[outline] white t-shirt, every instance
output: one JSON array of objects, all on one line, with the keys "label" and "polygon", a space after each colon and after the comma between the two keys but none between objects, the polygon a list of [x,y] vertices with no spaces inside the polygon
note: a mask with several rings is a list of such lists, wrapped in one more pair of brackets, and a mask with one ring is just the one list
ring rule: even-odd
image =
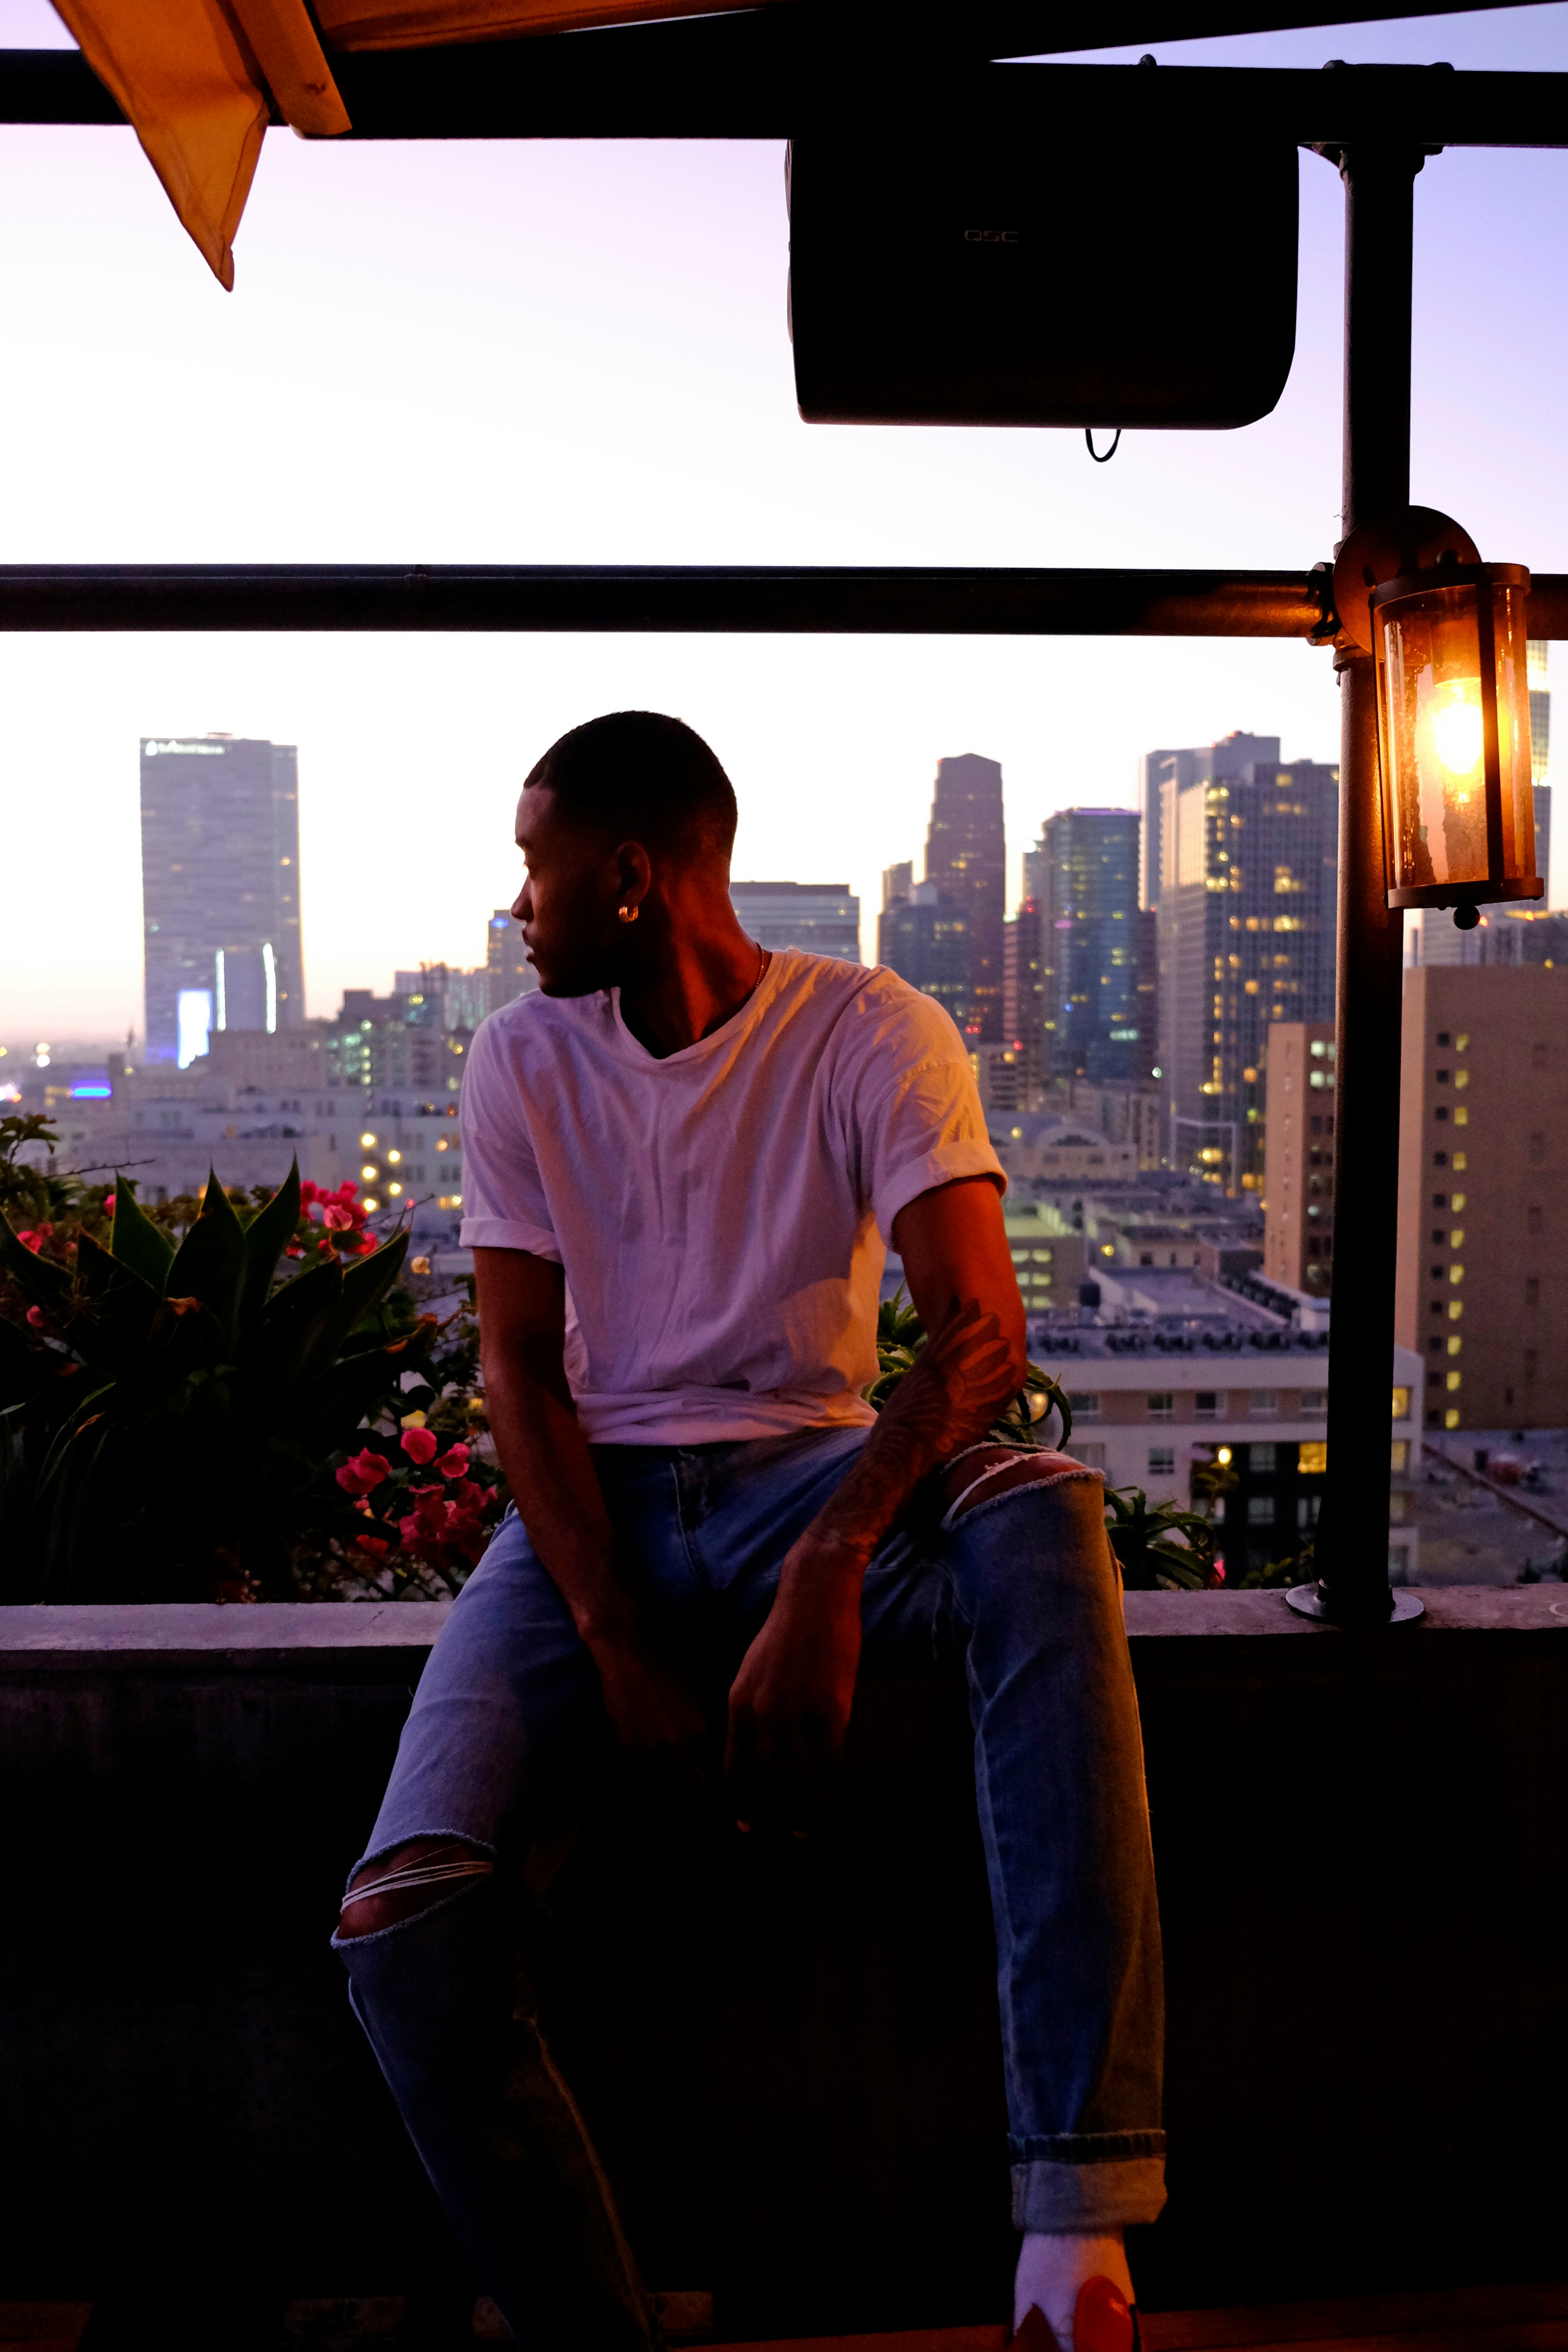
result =
[{"label": "white t-shirt", "polygon": [[686,1444],[767,1436],[807,1426],[869,1423],[875,1417],[860,1393],[876,1377],[875,1331],[881,1273],[894,1217],[917,1195],[961,1176],[1005,1177],[989,1142],[966,1052],[949,1013],[889,971],[789,950],[776,952],[752,997],[717,1032],[660,1060],[626,1028],[616,990],[572,1000],[531,993],[485,1019],[469,1047],[462,1098],[465,1244],[528,1251],[565,1269],[566,1370],[581,1423],[593,1442]]}]

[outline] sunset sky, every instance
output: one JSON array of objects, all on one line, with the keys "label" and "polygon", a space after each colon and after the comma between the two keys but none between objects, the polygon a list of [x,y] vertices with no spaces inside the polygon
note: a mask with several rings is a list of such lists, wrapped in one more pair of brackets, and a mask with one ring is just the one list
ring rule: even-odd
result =
[{"label": "sunset sky", "polygon": [[[318,144],[268,135],[225,296],[181,231],[130,131],[0,128],[0,405],[6,460],[0,560],[609,561],[1297,565],[1328,555],[1338,534],[1341,187],[1326,163],[1304,155],[1297,362],[1275,415],[1236,435],[1128,435],[1111,465],[1092,467],[1076,433],[805,427],[795,415],[784,309],[787,243],[781,148],[766,143]],[[869,954],[881,866],[920,853],[936,757],[973,750],[1003,761],[1013,862],[1054,807],[1131,801],[1141,752],[1241,729],[1280,733],[1286,757],[1337,758],[1337,700],[1329,657],[1300,647],[1076,640],[0,638],[5,919],[0,929],[0,1038],[103,1034],[141,1024],[137,738],[217,729],[299,743],[309,1009],[421,960],[480,961],[486,914],[517,887],[510,815],[521,774],[556,733],[598,709],[639,705],[674,709],[711,738],[742,804],[739,875],[847,881],[861,893]],[[1568,154],[1459,150],[1429,162],[1417,185],[1414,496],[1458,515],[1488,555],[1568,572],[1568,474],[1561,446],[1568,354]],[[1164,47],[1162,61],[1321,64],[1329,57],[1568,69],[1568,5]],[[1219,157],[1173,155],[1172,193],[1195,222],[1237,199]],[[0,0],[0,45],[65,40],[44,0]],[[1568,649],[1556,652],[1560,737],[1568,741]]]}]

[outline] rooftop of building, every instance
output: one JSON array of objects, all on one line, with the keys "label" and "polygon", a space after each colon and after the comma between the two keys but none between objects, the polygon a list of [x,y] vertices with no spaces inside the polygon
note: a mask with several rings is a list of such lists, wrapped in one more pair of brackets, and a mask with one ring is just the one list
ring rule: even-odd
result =
[{"label": "rooftop of building", "polygon": [[1029,1316],[1030,1346],[1037,1353],[1109,1360],[1153,1356],[1295,1356],[1327,1372],[1328,1316],[1321,1302],[1310,1301],[1249,1276],[1213,1278],[1192,1268],[1121,1268],[1095,1275],[1084,1288],[1098,1292],[1098,1303],[1046,1309]]}]

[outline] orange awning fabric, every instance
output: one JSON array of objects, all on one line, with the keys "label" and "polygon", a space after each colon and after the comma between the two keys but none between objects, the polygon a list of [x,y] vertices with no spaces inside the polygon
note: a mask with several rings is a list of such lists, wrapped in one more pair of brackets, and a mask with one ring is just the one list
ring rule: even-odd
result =
[{"label": "orange awning fabric", "polygon": [[330,135],[349,129],[349,120],[302,0],[55,0],[58,11],[94,70],[131,121],[184,226],[226,290],[234,286],[233,238],[240,221],[271,110],[268,92],[286,121],[310,135]]},{"label": "orange awning fabric", "polygon": [[56,7],[92,68],[131,121],[181,221],[226,289],[234,284],[233,245],[268,122],[274,112],[303,136],[333,136],[352,127],[321,44],[342,50],[401,48],[622,25],[724,11],[736,0],[318,0],[319,36],[302,0],[55,0]]},{"label": "orange awning fabric", "polygon": [[321,0],[315,13],[331,47],[346,50],[384,49],[588,29],[733,11],[737,0]]}]

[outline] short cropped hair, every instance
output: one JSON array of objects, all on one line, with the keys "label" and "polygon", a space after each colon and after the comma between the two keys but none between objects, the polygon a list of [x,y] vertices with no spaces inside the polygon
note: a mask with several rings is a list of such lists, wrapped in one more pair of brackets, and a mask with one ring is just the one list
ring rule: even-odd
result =
[{"label": "short cropped hair", "polygon": [[720,761],[706,742],[685,721],[659,713],[632,710],[603,715],[574,729],[557,740],[530,772],[524,788],[547,787],[568,821],[585,824],[616,841],[633,839],[683,856],[729,855],[739,817],[734,791]]}]

